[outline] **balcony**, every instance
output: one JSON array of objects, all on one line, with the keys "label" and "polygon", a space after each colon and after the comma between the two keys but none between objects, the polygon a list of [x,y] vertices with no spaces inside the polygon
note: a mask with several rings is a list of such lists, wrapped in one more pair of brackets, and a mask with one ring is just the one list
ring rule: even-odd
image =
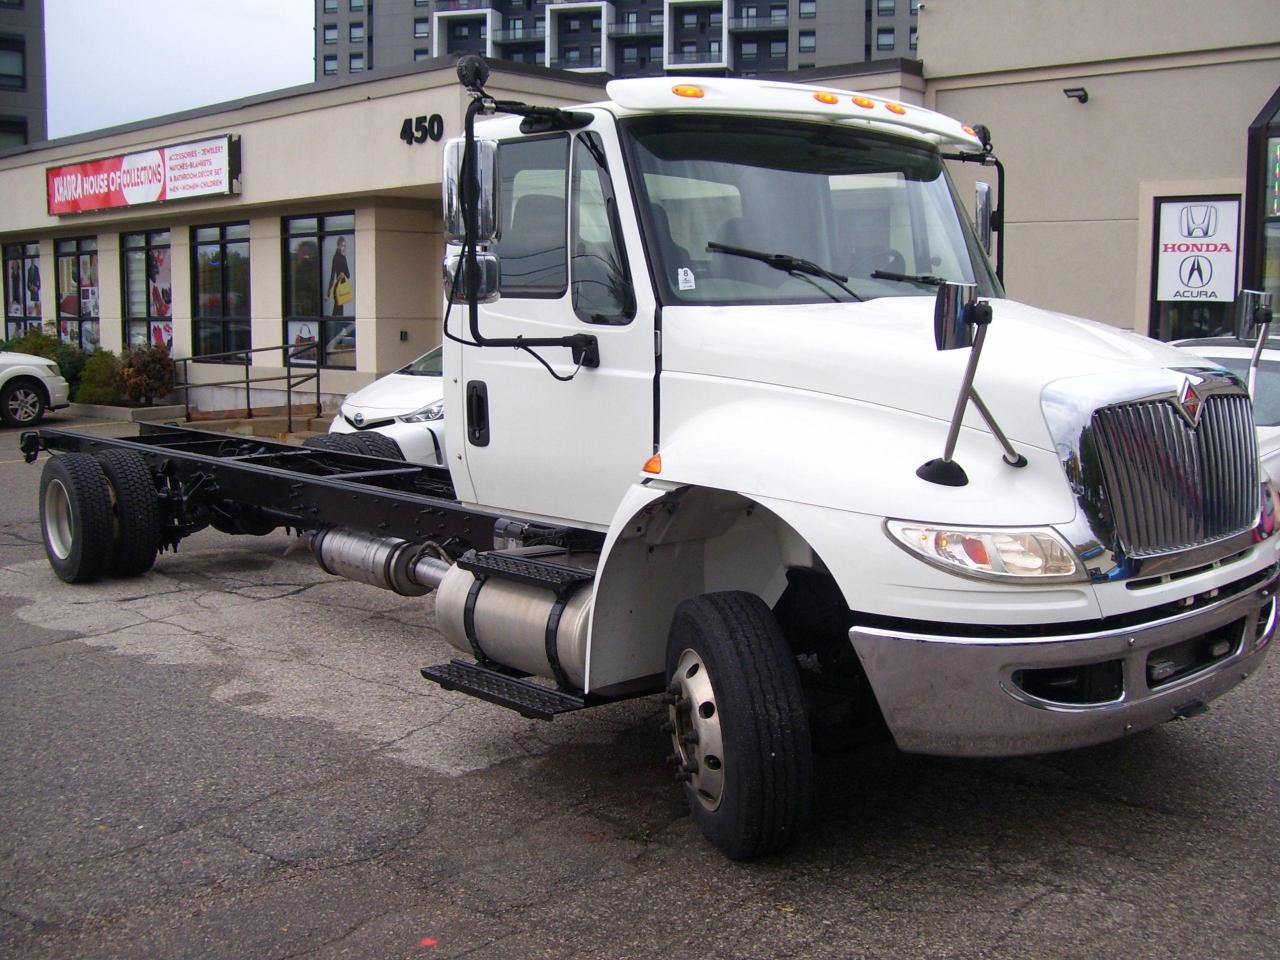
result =
[{"label": "balcony", "polygon": [[663,21],[659,20],[646,23],[612,23],[609,27],[610,37],[644,36],[661,35],[663,31]]},{"label": "balcony", "polygon": [[493,31],[493,39],[495,43],[541,42],[545,40],[546,34],[545,29],[541,28],[535,29],[506,29]]},{"label": "balcony", "polygon": [[465,10],[486,10],[492,8],[492,0],[436,0],[435,8],[436,12],[445,12]]},{"label": "balcony", "polygon": [[731,19],[729,25],[731,31],[740,32],[784,30],[788,27],[788,16],[784,14],[779,16],[759,17],[743,17]]},{"label": "balcony", "polygon": [[602,57],[599,53],[595,55],[581,56],[574,58],[552,58],[549,63],[550,67],[566,70],[575,70],[598,69],[602,68]]},{"label": "balcony", "polygon": [[684,52],[671,52],[667,54],[667,62],[669,66],[709,66],[722,67],[726,65],[724,54],[719,51],[697,51],[692,53]]}]

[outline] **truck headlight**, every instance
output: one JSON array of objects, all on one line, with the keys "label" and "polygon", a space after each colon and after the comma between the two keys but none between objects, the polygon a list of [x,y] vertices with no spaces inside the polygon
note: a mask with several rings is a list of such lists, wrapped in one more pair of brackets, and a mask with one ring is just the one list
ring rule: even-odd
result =
[{"label": "truck headlight", "polygon": [[908,521],[886,520],[885,530],[897,543],[926,561],[951,572],[983,579],[1014,580],[1082,580],[1084,573],[1072,550],[1057,532],[1048,528],[1018,528],[990,529],[936,526]]},{"label": "truck headlight", "polygon": [[444,414],[444,400],[442,398],[411,413],[398,417],[400,421],[407,423],[417,423],[442,419]]}]

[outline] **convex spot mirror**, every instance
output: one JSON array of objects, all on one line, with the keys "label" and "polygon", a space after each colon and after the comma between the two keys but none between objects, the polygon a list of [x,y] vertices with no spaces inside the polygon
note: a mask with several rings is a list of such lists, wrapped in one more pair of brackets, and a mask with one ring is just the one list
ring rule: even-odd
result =
[{"label": "convex spot mirror", "polygon": [[1257,336],[1259,327],[1272,321],[1272,295],[1267,292],[1248,290],[1241,290],[1236,302],[1235,331],[1236,338],[1243,342],[1252,342]]},{"label": "convex spot mirror", "polygon": [[992,210],[991,187],[988,183],[980,181],[976,183],[975,208],[975,228],[983,250],[989,255],[992,250]]},{"label": "convex spot mirror", "polygon": [[976,299],[977,288],[975,284],[944,281],[938,287],[935,303],[934,316],[935,346],[940,351],[967,348],[973,345],[975,328],[972,315],[979,305]]},{"label": "convex spot mirror", "polygon": [[[456,253],[445,256],[443,263],[443,277],[445,293],[450,302],[461,303],[467,302],[470,272],[466,259]],[[478,270],[477,303],[494,303],[500,298],[499,288],[500,274],[499,258],[495,254],[487,252],[479,252],[476,256]]]},{"label": "convex spot mirror", "polygon": [[[492,140],[477,140],[474,144],[475,167],[479,174],[476,204],[476,244],[492,243],[498,236],[496,209],[498,175],[497,142]],[[467,227],[463,209],[463,165],[466,142],[462,139],[447,141],[444,152],[443,191],[445,241],[451,244],[463,244],[467,238]]]}]

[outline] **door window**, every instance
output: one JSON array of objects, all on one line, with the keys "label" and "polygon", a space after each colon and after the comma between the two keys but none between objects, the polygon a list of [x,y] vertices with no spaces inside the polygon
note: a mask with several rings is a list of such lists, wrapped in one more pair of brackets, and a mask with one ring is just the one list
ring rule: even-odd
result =
[{"label": "door window", "polygon": [[566,135],[500,144],[498,165],[501,179],[499,188],[500,236],[491,247],[500,259],[500,292],[506,297],[560,297],[567,288],[567,209],[566,196],[568,141]]}]

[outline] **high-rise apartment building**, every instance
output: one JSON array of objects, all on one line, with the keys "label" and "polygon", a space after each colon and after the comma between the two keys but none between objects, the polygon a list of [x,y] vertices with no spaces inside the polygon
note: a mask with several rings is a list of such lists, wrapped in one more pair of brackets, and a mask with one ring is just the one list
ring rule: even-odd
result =
[{"label": "high-rise apartment building", "polygon": [[620,77],[699,72],[715,75],[748,76],[915,55],[918,0],[316,0],[316,80],[335,81],[416,61],[472,53],[513,61]]},{"label": "high-rise apartment building", "polygon": [[47,115],[44,40],[43,0],[0,0],[0,150],[47,139]]}]

